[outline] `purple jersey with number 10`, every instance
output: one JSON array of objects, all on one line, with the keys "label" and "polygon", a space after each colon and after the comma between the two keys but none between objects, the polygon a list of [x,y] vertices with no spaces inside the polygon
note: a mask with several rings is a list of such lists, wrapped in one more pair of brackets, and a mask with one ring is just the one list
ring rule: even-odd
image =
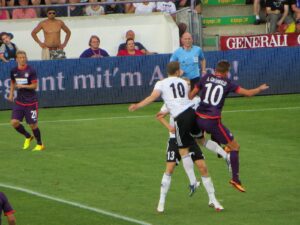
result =
[{"label": "purple jersey with number 10", "polygon": [[200,95],[201,101],[196,111],[197,115],[203,118],[212,119],[216,119],[221,118],[221,114],[222,110],[225,100],[226,96],[231,92],[237,92],[239,86],[226,77],[217,76],[212,74],[207,74],[202,77],[200,81],[194,86],[200,90]]}]

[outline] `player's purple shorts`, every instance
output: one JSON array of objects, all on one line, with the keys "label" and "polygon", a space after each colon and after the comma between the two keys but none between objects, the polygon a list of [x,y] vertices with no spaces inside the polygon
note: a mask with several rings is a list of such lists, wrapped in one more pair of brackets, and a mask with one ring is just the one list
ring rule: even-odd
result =
[{"label": "player's purple shorts", "polygon": [[33,103],[35,104],[25,105],[14,104],[11,118],[14,119],[21,121],[23,121],[24,116],[25,117],[27,124],[33,124],[37,123],[38,119],[38,103]]},{"label": "player's purple shorts", "polygon": [[212,136],[213,136],[215,141],[222,144],[226,144],[232,141],[234,138],[231,132],[221,123],[221,119],[206,119],[199,117],[197,117],[197,123],[200,129],[204,130]]}]

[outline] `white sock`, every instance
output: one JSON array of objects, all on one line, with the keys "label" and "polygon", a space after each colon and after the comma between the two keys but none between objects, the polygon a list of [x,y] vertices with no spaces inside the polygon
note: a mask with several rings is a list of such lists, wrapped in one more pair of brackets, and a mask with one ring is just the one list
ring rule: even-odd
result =
[{"label": "white sock", "polygon": [[162,178],[160,192],[160,198],[159,202],[161,203],[165,203],[165,199],[167,194],[170,187],[171,181],[171,174],[167,174],[165,172]]},{"label": "white sock", "polygon": [[209,200],[212,201],[216,200],[215,193],[215,191],[213,183],[210,177],[202,177],[204,176],[201,177],[203,185],[205,188],[208,194]]},{"label": "white sock", "polygon": [[227,154],[224,150],[224,149],[220,147],[217,143],[211,140],[207,140],[204,144],[204,148],[205,147],[209,150],[217,154],[220,154],[225,160],[227,155]]},{"label": "white sock", "polygon": [[259,20],[260,19],[259,15],[256,15],[256,19]]},{"label": "white sock", "polygon": [[182,161],[184,169],[189,179],[191,185],[193,185],[197,182],[196,179],[196,178],[193,167],[194,167],[194,165],[190,155],[188,154],[184,156],[182,156]]}]

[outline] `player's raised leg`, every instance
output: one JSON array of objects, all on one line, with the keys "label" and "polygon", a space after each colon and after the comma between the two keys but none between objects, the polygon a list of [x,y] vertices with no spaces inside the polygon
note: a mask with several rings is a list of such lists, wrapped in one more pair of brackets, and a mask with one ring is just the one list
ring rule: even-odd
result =
[{"label": "player's raised leg", "polygon": [[202,145],[210,151],[216,154],[221,156],[225,161],[227,165],[229,172],[231,172],[231,169],[230,156],[218,143],[212,140],[206,140],[204,137],[199,140],[199,141]]},{"label": "player's raised leg", "polygon": [[230,142],[226,145],[230,148],[230,157],[232,172],[232,178],[229,183],[233,185],[233,187],[234,187],[241,192],[245,192],[245,188],[242,185],[239,176],[239,149],[240,147],[238,143],[234,140]]}]

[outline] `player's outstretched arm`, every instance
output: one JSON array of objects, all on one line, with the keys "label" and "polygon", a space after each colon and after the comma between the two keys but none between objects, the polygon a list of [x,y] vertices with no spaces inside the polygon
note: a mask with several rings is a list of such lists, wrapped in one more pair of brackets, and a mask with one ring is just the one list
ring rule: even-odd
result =
[{"label": "player's outstretched arm", "polygon": [[16,220],[14,215],[12,214],[8,215],[7,216],[7,220],[9,225],[16,225]]},{"label": "player's outstretched arm", "polygon": [[250,97],[255,95],[263,91],[268,89],[270,87],[266,84],[263,84],[261,85],[256,88],[252,89],[245,89],[240,87],[237,91],[236,93],[244,96]]},{"label": "player's outstretched arm", "polygon": [[22,88],[36,90],[37,88],[37,82],[34,83],[25,85],[23,84],[18,84],[17,83],[16,88],[21,89]]},{"label": "player's outstretched arm", "polygon": [[166,112],[163,112],[161,111],[156,114],[156,118],[161,124],[167,128],[169,132],[174,133],[175,133],[175,127],[171,126],[165,118],[166,115],[170,113]]},{"label": "player's outstretched arm", "polygon": [[196,96],[199,91],[199,88],[198,87],[194,87],[194,89],[190,92],[189,92],[188,96],[191,101],[195,96]]},{"label": "player's outstretched arm", "polygon": [[150,96],[149,96],[140,102],[136,104],[133,104],[129,106],[128,110],[132,112],[133,111],[134,111],[151,103],[160,97],[161,94],[160,91],[156,90],[153,90],[153,91]]}]

